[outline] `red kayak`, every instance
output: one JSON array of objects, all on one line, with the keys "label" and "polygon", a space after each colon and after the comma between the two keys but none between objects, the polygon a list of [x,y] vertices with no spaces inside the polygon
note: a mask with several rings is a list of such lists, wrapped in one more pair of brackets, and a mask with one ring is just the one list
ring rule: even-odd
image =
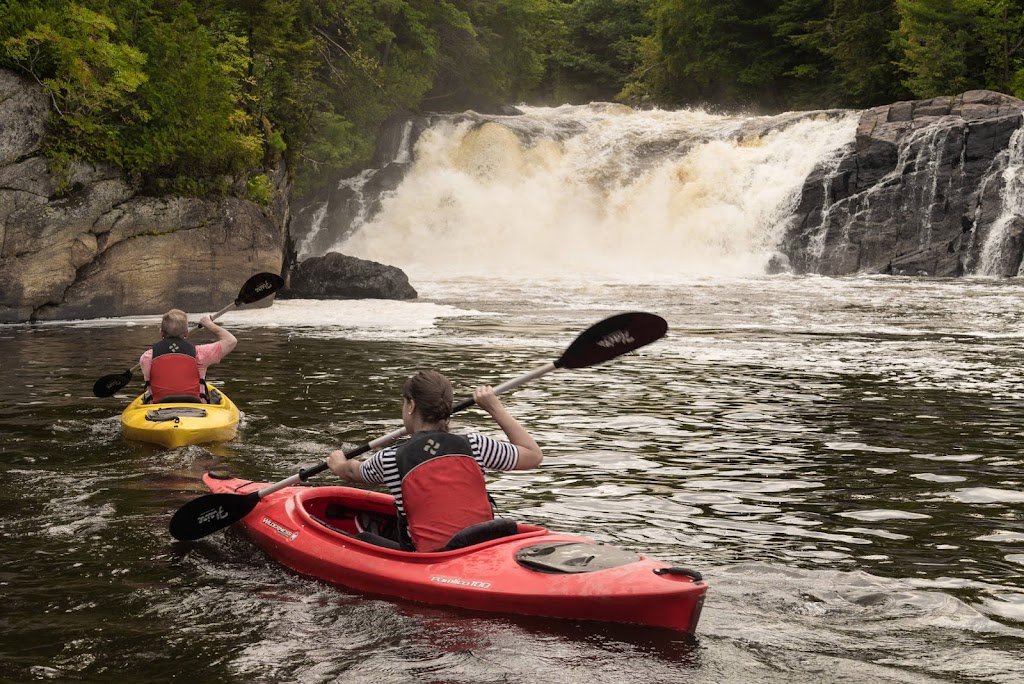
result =
[{"label": "red kayak", "polygon": [[[396,550],[355,538],[357,534],[395,521],[394,497],[380,492],[341,486],[290,486],[266,495],[240,522],[255,544],[278,562],[301,574],[359,591],[425,603],[501,613],[634,624],[666,628],[694,634],[707,589],[699,573],[582,537],[551,532],[539,526],[509,522],[510,534],[453,550],[425,553]],[[249,494],[268,485],[207,472],[203,479],[213,493]]]}]

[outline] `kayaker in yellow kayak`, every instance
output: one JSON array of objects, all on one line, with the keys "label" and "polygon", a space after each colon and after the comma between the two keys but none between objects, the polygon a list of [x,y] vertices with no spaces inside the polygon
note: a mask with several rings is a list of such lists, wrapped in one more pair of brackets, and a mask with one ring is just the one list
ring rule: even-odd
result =
[{"label": "kayaker in yellow kayak", "polygon": [[405,443],[381,450],[365,461],[349,460],[341,449],[331,452],[326,464],[336,475],[350,482],[385,485],[394,496],[399,518],[398,539],[373,539],[376,543],[425,552],[441,550],[457,534],[473,527],[483,535],[500,534],[503,527],[514,533],[515,522],[495,519],[482,472],[484,468],[504,471],[533,469],[539,466],[543,458],[542,451],[533,437],[504,407],[491,386],[479,386],[474,393],[474,401],[498,423],[509,441],[505,442],[477,433],[462,435],[451,434],[448,427],[453,405],[453,388],[447,377],[435,370],[422,370],[409,377],[404,383],[402,416],[406,431],[412,436]]},{"label": "kayaker in yellow kayak", "polygon": [[217,337],[215,342],[195,346],[185,339],[188,334],[188,315],[180,309],[171,309],[163,315],[160,327],[161,339],[140,356],[140,365],[145,382],[146,403],[177,402],[212,403],[207,395],[205,377],[209,366],[218,363],[236,347],[238,341],[233,334],[215,323],[209,315],[202,317],[199,324]]}]

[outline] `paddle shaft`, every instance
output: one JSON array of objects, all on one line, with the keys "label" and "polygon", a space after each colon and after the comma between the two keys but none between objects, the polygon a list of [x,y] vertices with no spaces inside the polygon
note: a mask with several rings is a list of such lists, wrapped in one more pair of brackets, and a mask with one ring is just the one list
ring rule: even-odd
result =
[{"label": "paddle shaft", "polygon": [[[301,470],[292,476],[258,491],[256,495],[260,498],[314,476],[329,468],[326,460],[313,467]],[[498,396],[557,369],[558,365],[554,362],[549,362],[518,377],[505,382],[493,389]],[[407,430],[403,427],[367,443],[346,454],[346,458],[352,458],[383,447],[407,434]],[[472,406],[476,403],[471,397],[455,405],[452,410],[453,415]]]}]

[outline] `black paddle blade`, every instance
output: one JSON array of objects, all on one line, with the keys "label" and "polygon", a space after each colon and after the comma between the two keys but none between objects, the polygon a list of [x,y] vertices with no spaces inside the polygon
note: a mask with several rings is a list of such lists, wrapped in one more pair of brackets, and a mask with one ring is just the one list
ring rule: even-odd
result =
[{"label": "black paddle blade", "polygon": [[96,397],[104,398],[112,396],[125,387],[132,380],[132,375],[131,369],[123,373],[106,375],[98,379],[94,384],[93,391]]},{"label": "black paddle blade", "polygon": [[183,541],[196,540],[226,527],[242,519],[256,507],[260,500],[257,491],[247,495],[223,493],[209,494],[190,501],[179,509],[172,517],[169,527],[171,535],[176,539]]},{"label": "black paddle blade", "polygon": [[254,275],[243,285],[235,302],[236,306],[252,303],[272,294],[279,290],[285,284],[283,279],[280,275],[266,272]]},{"label": "black paddle blade", "polygon": [[669,326],[663,317],[638,311],[616,315],[599,322],[581,334],[554,364],[558,368],[582,368],[599,364],[652,343],[665,335]]}]

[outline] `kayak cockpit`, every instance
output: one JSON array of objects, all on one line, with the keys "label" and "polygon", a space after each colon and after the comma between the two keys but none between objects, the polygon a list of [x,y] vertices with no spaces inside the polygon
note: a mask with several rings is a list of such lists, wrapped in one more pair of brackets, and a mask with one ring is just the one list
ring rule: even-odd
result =
[{"label": "kayak cockpit", "polygon": [[480,541],[449,550],[427,553],[406,551],[388,546],[386,541],[397,537],[397,518],[393,496],[379,492],[345,487],[316,487],[296,493],[296,514],[311,527],[325,533],[345,537],[347,542],[355,543],[384,552],[416,557],[457,554],[469,549],[478,549],[484,546],[548,534],[547,529],[539,526],[500,519],[496,519],[477,533]]}]

